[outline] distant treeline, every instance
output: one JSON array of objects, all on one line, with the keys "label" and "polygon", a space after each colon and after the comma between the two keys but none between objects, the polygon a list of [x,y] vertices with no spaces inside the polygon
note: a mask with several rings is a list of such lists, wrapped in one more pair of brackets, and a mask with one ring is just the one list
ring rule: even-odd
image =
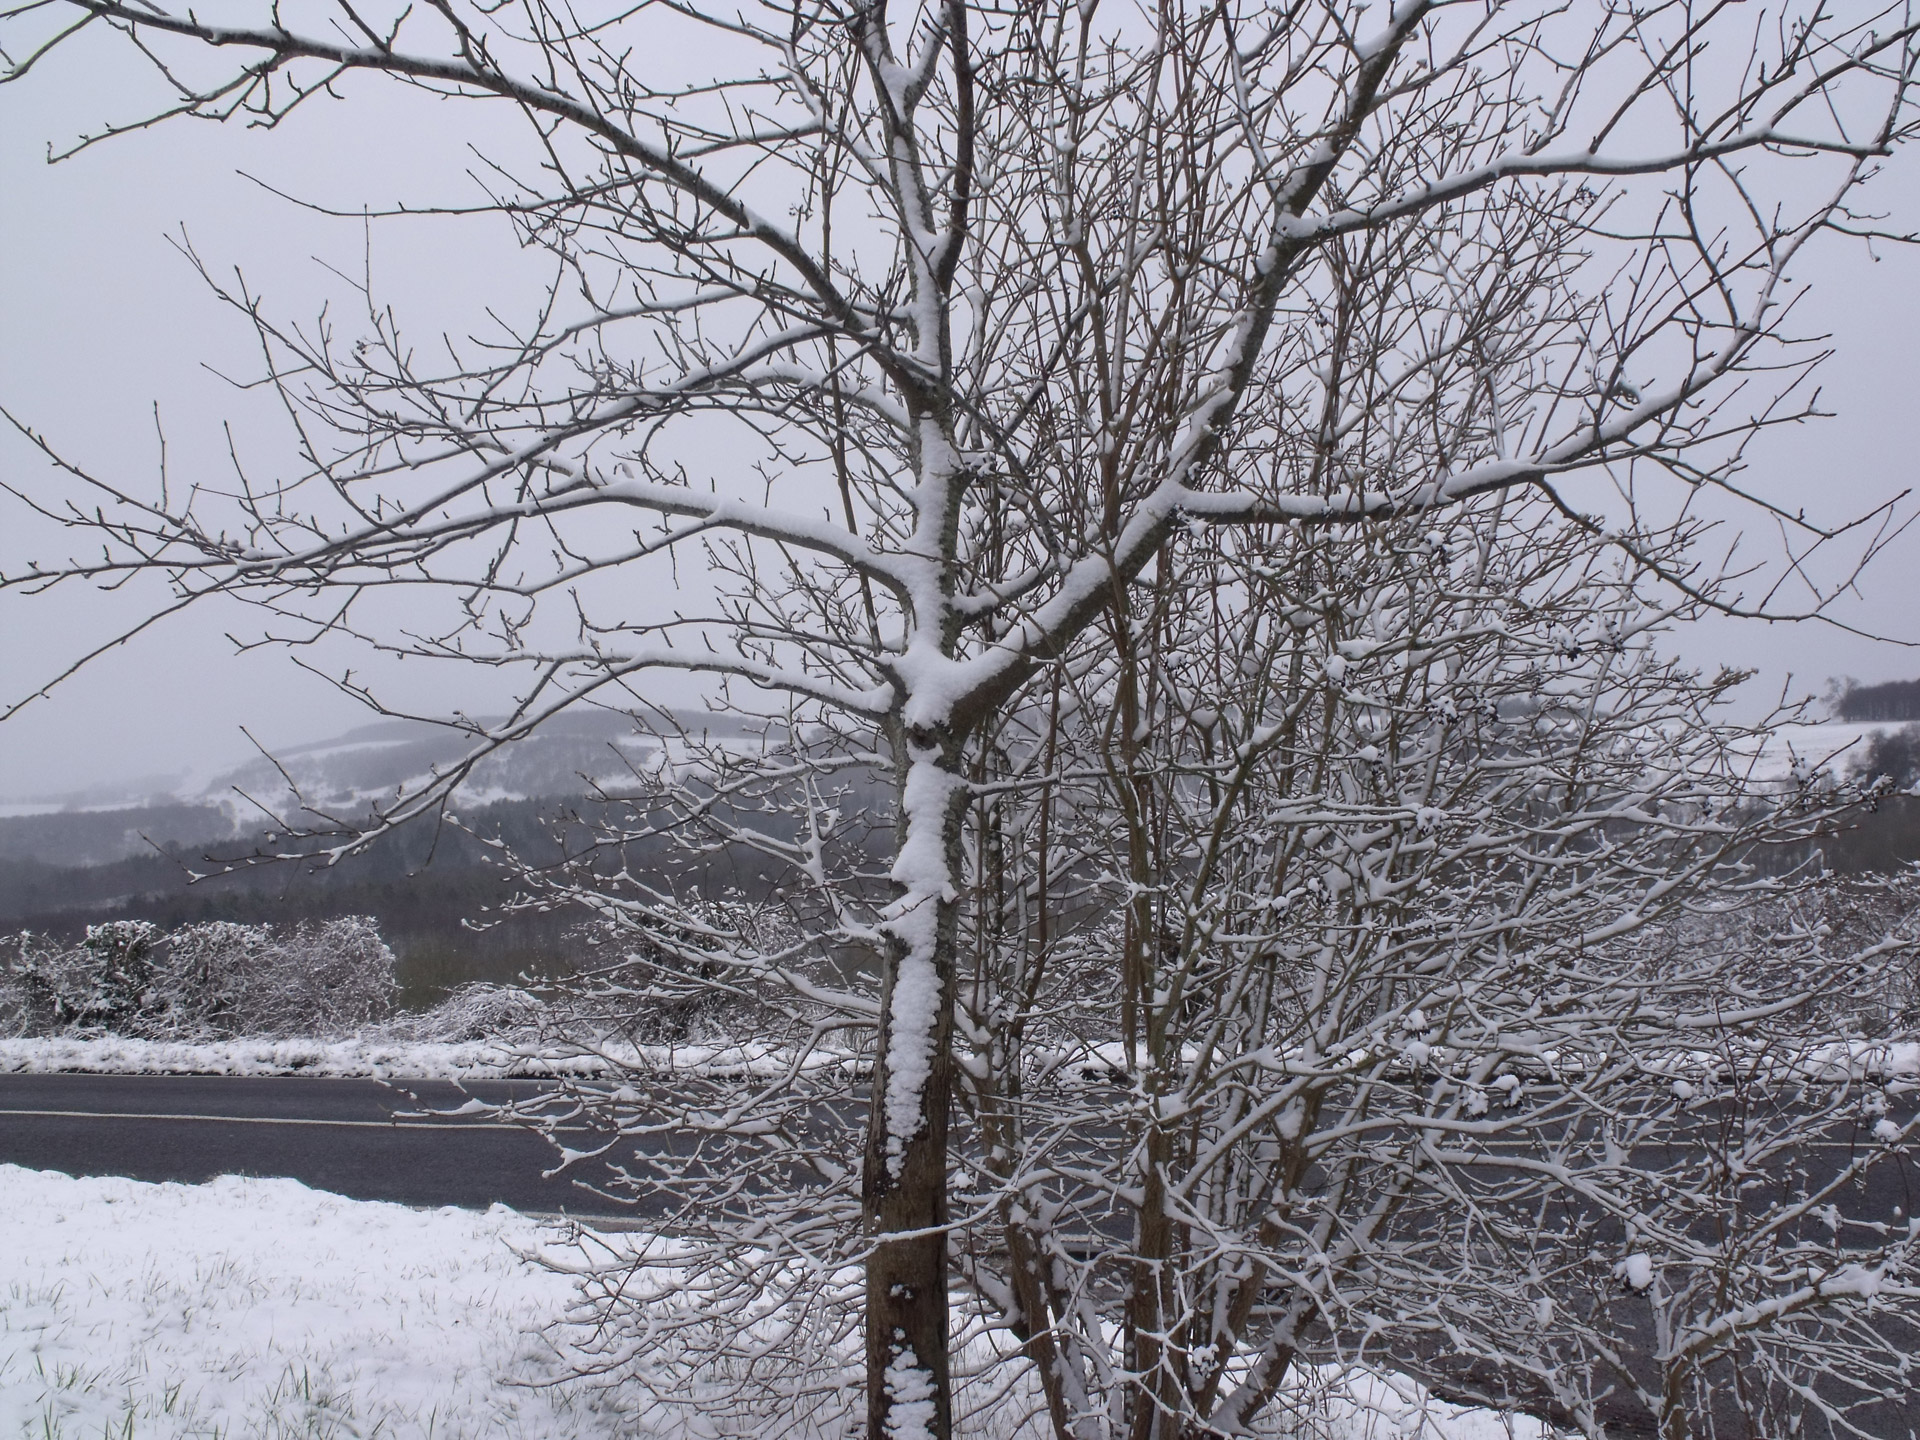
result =
[{"label": "distant treeline", "polygon": [[1854,722],[1897,722],[1920,721],[1920,679],[1863,686],[1848,682],[1832,700],[1832,709],[1838,719]]},{"label": "distant treeline", "polygon": [[[89,925],[111,920],[143,920],[169,929],[215,921],[287,927],[354,914],[373,916],[394,951],[400,1003],[408,1009],[431,1005],[453,986],[477,979],[509,984],[521,976],[549,977],[568,969],[572,931],[583,917],[572,911],[502,914],[517,888],[476,835],[422,821],[329,868],[295,860],[206,873],[248,854],[259,838],[234,835],[229,817],[219,808],[163,805],[136,810],[0,818],[0,930],[28,929],[64,941],[78,941]],[[552,802],[507,802],[477,810],[471,818],[480,836],[501,840],[541,864],[560,860],[564,833],[549,828],[559,808]],[[146,837],[143,853],[127,853],[122,836]],[[118,849],[120,858],[90,864],[80,857]]]},{"label": "distant treeline", "polygon": [[1883,797],[1870,808],[1861,808],[1834,833],[1790,846],[1772,847],[1753,858],[1763,871],[1777,874],[1810,862],[1817,854],[1819,866],[1841,875],[1886,874],[1920,859],[1920,798],[1899,794]]},{"label": "distant treeline", "polygon": [[232,809],[228,805],[160,800],[143,806],[99,809],[62,810],[0,818],[0,861],[35,860],[50,866],[91,866],[105,864],[132,856],[153,856],[156,847],[172,846],[193,849],[232,843],[239,831]]},{"label": "distant treeline", "polygon": [[[242,867],[193,882],[192,874],[208,870],[207,854],[236,857],[254,841],[233,838],[229,813],[216,807],[166,805],[110,812],[0,818],[0,934],[26,929],[64,943],[80,943],[88,926],[114,920],[148,921],[168,931],[218,920],[285,929],[351,915],[371,916],[394,953],[398,1003],[406,1010],[426,1009],[462,983],[557,979],[595,957],[584,908],[559,902],[545,909],[506,909],[525,886],[487,841],[501,842],[528,864],[558,867],[571,859],[604,875],[623,872],[681,892],[772,899],[775,881],[754,857],[707,856],[693,864],[686,850],[658,841],[596,851],[593,808],[580,802],[513,800],[467,810],[463,829],[415,821],[368,850],[328,868],[297,861]],[[1858,812],[1835,834],[1749,856],[1763,872],[1780,873],[1812,863],[1845,874],[1888,871],[1920,859],[1920,797],[1895,793]],[[1900,744],[1920,743],[1920,731],[1897,731],[1862,757],[1862,764],[1906,787],[1920,778],[1920,748],[1910,757]],[[889,848],[887,835],[847,825],[835,837],[877,858]],[[122,839],[131,835],[159,843],[140,854],[126,855]],[[73,856],[117,849],[122,857],[101,863],[74,863]],[[197,830],[207,838],[192,844],[182,838]]]},{"label": "distant treeline", "polygon": [[[168,804],[119,811],[0,817],[0,932],[29,931],[77,944],[89,926],[112,920],[147,920],[167,930],[214,921],[285,927],[347,915],[371,916],[395,954],[399,1004],[408,1010],[432,1005],[461,983],[556,977],[573,969],[593,948],[580,932],[589,915],[580,907],[559,902],[545,909],[506,908],[526,888],[521,876],[500,863],[500,844],[529,866],[637,876],[679,891],[764,900],[776,883],[754,856],[696,855],[660,839],[605,846],[595,807],[583,801],[505,800],[464,811],[459,828],[423,818],[330,867],[299,860],[236,865],[250,850],[276,848],[286,840],[233,834],[230,814],[220,808]],[[846,842],[881,852],[885,841],[846,827]],[[96,864],[79,858],[118,854]]]}]

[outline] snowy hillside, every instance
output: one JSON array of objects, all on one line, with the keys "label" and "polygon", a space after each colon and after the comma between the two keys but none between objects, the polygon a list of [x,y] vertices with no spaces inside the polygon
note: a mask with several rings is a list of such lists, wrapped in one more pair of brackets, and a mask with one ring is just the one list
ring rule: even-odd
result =
[{"label": "snowy hillside", "polygon": [[[416,792],[474,748],[471,737],[440,725],[396,720],[364,726],[325,740],[242,758],[213,773],[177,776],[162,792],[148,784],[0,800],[0,859],[59,866],[98,865],[173,844],[192,850],[260,829],[272,814],[287,814],[303,805],[350,817],[399,794]],[[499,802],[581,797],[599,785],[616,792],[659,763],[663,745],[623,715],[591,712],[563,715],[479,763],[460,792],[463,808]],[[701,716],[687,720],[689,733],[732,747],[768,743],[764,726],[729,717]]]},{"label": "snowy hillside", "polygon": [[[262,825],[266,808],[284,813],[292,799],[289,777],[305,803],[348,815],[402,792],[414,792],[465,752],[470,740],[457,732],[423,722],[383,721],[325,740],[245,759],[212,774],[180,777],[164,794],[141,788],[0,801],[0,859],[60,866],[98,865],[173,844],[189,849],[226,841]],[[499,801],[578,797],[597,784],[614,790],[657,763],[662,744],[621,715],[589,712],[560,717],[478,765],[461,793],[468,808]],[[1754,757],[1755,780],[1784,780],[1797,764],[1845,770],[1861,762],[1874,735],[1900,727],[1899,722],[1829,722],[1782,727]],[[755,723],[703,715],[688,726],[731,746],[764,744],[764,730]]]},{"label": "snowy hillside", "polygon": [[1829,766],[1842,773],[1862,763],[1875,735],[1903,728],[1904,722],[1863,722],[1829,721],[1819,723],[1784,726],[1774,733],[1757,757],[1753,773],[1756,779],[1776,780],[1788,776],[1798,762],[1817,770]]},{"label": "snowy hillside", "polygon": [[[308,802],[338,805],[377,799],[417,788],[474,749],[473,737],[452,728],[418,721],[385,720],[315,742],[276,749],[271,755],[235,753],[230,764],[203,774],[183,774],[158,785],[151,781],[65,793],[0,797],[0,819],[58,812],[96,813],[135,808],[246,806],[246,797],[277,805],[291,779]],[[578,795],[593,781],[615,785],[652,763],[662,750],[659,740],[640,733],[632,719],[618,713],[588,711],[557,716],[532,734],[480,762],[464,790],[473,804],[498,799]],[[690,734],[730,744],[759,743],[767,731],[763,724],[727,716],[695,715],[684,720]]]}]

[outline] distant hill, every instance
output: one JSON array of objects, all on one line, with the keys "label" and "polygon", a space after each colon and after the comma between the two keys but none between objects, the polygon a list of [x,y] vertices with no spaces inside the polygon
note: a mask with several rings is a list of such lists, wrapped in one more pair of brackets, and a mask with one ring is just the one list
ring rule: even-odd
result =
[{"label": "distant hill", "polygon": [[[120,790],[97,785],[84,792],[0,802],[0,819],[59,813],[71,818],[34,834],[59,846],[61,855],[41,854],[40,858],[68,863],[96,863],[147,848],[137,835],[126,845],[113,831],[115,812],[140,810],[143,824],[161,828],[140,833],[160,844],[175,838],[188,845],[251,827],[266,814],[310,804],[332,813],[362,815],[369,805],[417,791],[475,749],[474,736],[454,726],[407,720],[384,720],[321,741],[281,748],[240,761],[214,776],[157,785],[149,778]],[[529,736],[492,754],[474,767],[462,789],[464,808],[499,800],[580,797],[599,785],[617,788],[657,762],[666,743],[619,712],[588,710],[554,716]],[[732,746],[778,743],[785,731],[735,716],[698,714],[682,719],[689,735]],[[229,818],[216,824],[210,812],[218,807]]]},{"label": "distant hill", "polygon": [[232,805],[162,801],[154,804],[103,809],[61,809],[0,816],[0,862],[23,861],[46,867],[100,866],[129,857],[155,854],[159,848],[176,847],[192,850],[234,840],[238,830]]},{"label": "distant hill", "polygon": [[[237,868],[192,884],[192,873],[221,869],[209,856],[232,860],[289,844],[267,813],[309,806],[354,820],[400,792],[414,793],[469,749],[471,738],[444,727],[398,720],[361,727],[329,740],[282,751],[168,796],[115,798],[96,789],[71,807],[53,800],[0,807],[0,938],[19,929],[76,937],[88,924],[111,918],[146,918],[166,926],[211,919],[283,924],[347,914],[371,914],[396,953],[406,1003],[429,1004],[449,984],[565,971],[581,956],[577,928],[588,915],[573,906],[501,916],[500,908],[519,888],[487,842],[501,841],[528,864],[547,866],[589,852],[601,808],[591,797],[596,786],[618,795],[677,744],[639,733],[625,715],[593,712],[561,716],[478,766],[457,801],[459,827],[421,817],[362,853],[326,869],[298,861]],[[756,856],[698,856],[657,838],[594,853],[592,865],[710,894],[764,895],[772,882]],[[784,742],[755,721],[701,716],[686,727],[732,749]]]},{"label": "distant hill", "polygon": [[1849,722],[1920,722],[1920,679],[1861,686],[1849,683],[1831,702],[1834,718]]},{"label": "distant hill", "polygon": [[[577,928],[590,917],[574,905],[501,914],[520,886],[485,842],[502,841],[530,865],[549,865],[584,853],[594,837],[586,822],[594,808],[575,800],[515,800],[462,809],[459,829],[419,818],[361,853],[328,868],[297,861],[238,868],[193,882],[191,875],[211,869],[206,856],[237,858],[252,850],[259,836],[236,827],[225,809],[167,806],[102,812],[0,817],[0,939],[21,930],[76,939],[88,924],[110,919],[147,919],[168,927],[211,919],[283,925],[350,914],[371,914],[396,954],[404,1004],[429,1005],[450,986],[478,979],[509,983],[523,974],[549,976],[569,970],[583,954]],[[769,881],[748,863],[688,855],[658,839],[597,854],[596,869],[629,871],[709,893],[765,893]]]},{"label": "distant hill", "polygon": [[[530,864],[549,865],[588,850],[599,808],[588,796],[594,782],[614,790],[660,754],[660,740],[637,733],[625,716],[589,713],[559,719],[482,766],[457,808],[462,827],[439,827],[427,816],[338,866],[321,869],[297,862],[245,868],[190,884],[209,854],[237,858],[255,849],[270,824],[256,803],[287,807],[290,775],[306,800],[352,816],[403,788],[410,793],[463,752],[462,736],[439,727],[395,721],[358,728],[340,736],[263,759],[166,798],[129,797],[117,806],[96,790],[82,809],[49,805],[0,807],[0,937],[24,929],[75,937],[89,922],[140,917],[168,926],[213,919],[282,924],[346,914],[372,914],[397,954],[405,1001],[422,1006],[461,981],[564,972],[584,958],[578,929],[587,912],[569,905],[538,912],[499,913],[518,888],[486,842],[497,839]],[[1906,786],[1915,778],[1890,763],[1908,711],[1884,713],[1903,700],[1920,716],[1920,682],[1849,690],[1848,699],[1877,709],[1867,718],[1788,728],[1755,764],[1758,778],[1779,777],[1800,759],[1842,770],[1879,769]],[[1782,870],[1814,860],[1846,873],[1885,870],[1920,858],[1920,795],[1890,795],[1834,836],[1753,859],[1765,869]],[[712,895],[766,896],[772,882],[764,856],[697,857],[660,839],[597,854],[593,866]],[[720,716],[704,727],[712,738],[743,747],[781,741]],[[879,829],[856,841],[883,874],[887,835]],[[868,802],[883,814],[883,795]]]},{"label": "distant hill", "polygon": [[[0,817],[0,937],[21,929],[75,939],[89,923],[122,918],[150,919],[166,927],[209,919],[287,925],[346,914],[372,914],[396,954],[404,1004],[431,1004],[449,986],[472,980],[512,981],[522,974],[549,975],[565,970],[576,947],[568,936],[585,916],[569,911],[499,916],[499,908],[515,888],[474,835],[419,821],[338,866],[320,869],[298,862],[244,868],[192,883],[193,872],[209,870],[208,854],[238,858],[253,849],[259,837],[236,823],[232,807],[166,804],[149,807]],[[533,860],[559,858],[567,818],[556,802],[508,801],[470,811],[469,822],[484,836],[502,838]],[[476,932],[471,921],[495,922]]]}]

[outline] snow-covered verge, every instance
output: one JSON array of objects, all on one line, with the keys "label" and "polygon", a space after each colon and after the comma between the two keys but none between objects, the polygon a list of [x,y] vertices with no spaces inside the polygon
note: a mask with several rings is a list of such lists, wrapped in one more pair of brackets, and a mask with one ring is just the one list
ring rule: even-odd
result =
[{"label": "snow-covered verge", "polygon": [[525,1384],[548,1377],[554,1356],[539,1329],[563,1313],[573,1294],[569,1280],[520,1257],[543,1243],[539,1224],[499,1206],[485,1214],[345,1200],[286,1180],[222,1178],[201,1187],[73,1177],[0,1164],[0,1438],[46,1440],[131,1436],[146,1440],[214,1436],[460,1440],[480,1436],[580,1440],[636,1433],[617,1392],[575,1380],[544,1387]]},{"label": "snow-covered verge", "polygon": [[0,1073],[62,1073],[252,1075],[293,1075],[411,1079],[464,1079],[610,1076],[635,1070],[692,1074],[739,1073],[778,1075],[797,1068],[811,1073],[856,1064],[850,1052],[814,1051],[796,1064],[794,1051],[766,1044],[685,1044],[636,1046],[618,1042],[588,1051],[509,1039],[446,1041],[392,1039],[375,1031],[337,1038],[263,1038],[208,1041],[162,1041],[107,1035],[0,1039]]},{"label": "snow-covered verge", "polygon": [[[699,1418],[592,1380],[556,1378],[566,1331],[542,1329],[564,1317],[575,1296],[569,1278],[537,1263],[539,1254],[576,1255],[557,1232],[499,1206],[484,1214],[345,1200],[286,1180],[224,1178],[199,1186],[74,1177],[0,1164],[0,1436],[7,1440],[87,1440],[104,1435],[176,1440],[245,1436],[271,1440],[482,1440],[692,1439]],[[1541,1440],[1537,1423],[1444,1405],[1402,1377],[1324,1372],[1311,1376],[1283,1435],[1350,1440]],[[655,1241],[636,1235],[595,1237],[598,1254]],[[968,1440],[1004,1440],[1004,1424],[979,1416]]]},{"label": "snow-covered verge", "polygon": [[[228,1037],[128,1035],[105,1027],[73,1027],[58,1033],[0,1035],[0,1073],[189,1074],[251,1076],[291,1075],[457,1080],[499,1078],[606,1077],[630,1073],[779,1075],[796,1071],[814,1073],[860,1067],[861,1059],[849,1050],[820,1048],[804,1053],[766,1041],[692,1041],[638,1045],[620,1036],[595,1042],[581,1036],[582,1027],[564,1025],[545,999],[520,988],[477,984],[462,987],[437,1007],[335,1031],[279,1032]],[[554,1039],[555,1032],[573,1030],[567,1039]]]},{"label": "snow-covered verge", "polygon": [[[246,1038],[212,1041],[162,1041],[107,1035],[0,1039],[0,1073],[57,1073],[360,1077],[407,1080],[581,1077],[613,1077],[638,1071],[660,1074],[748,1074],[771,1076],[792,1072],[862,1071],[863,1059],[844,1050],[816,1050],[799,1059],[791,1049],[763,1043],[647,1045],[612,1043],[589,1050],[554,1047],[511,1038],[447,1041],[396,1038],[375,1029],[339,1038]],[[1794,1079],[1920,1081],[1920,1041],[1878,1042],[1835,1041],[1750,1063]],[[1123,1049],[1117,1042],[1091,1043],[1039,1057],[1031,1082],[1123,1084],[1128,1073]],[[1726,1066],[1726,1056],[1711,1051],[1679,1051],[1645,1058],[1648,1074],[1711,1078]],[[1446,1047],[1410,1042],[1400,1048],[1409,1065],[1445,1066]],[[1547,1063],[1515,1059],[1511,1068],[1538,1070],[1543,1078],[1580,1069],[1575,1058],[1562,1055]],[[1279,1051],[1247,1058],[1276,1071],[1289,1070],[1294,1056]],[[1348,1061],[1358,1069],[1372,1062],[1370,1054],[1357,1051]]]},{"label": "snow-covered verge", "polygon": [[415,1079],[467,1079],[612,1073],[607,1061],[595,1056],[548,1054],[498,1041],[399,1041],[363,1036],[305,1039],[260,1038],[211,1041],[164,1041],[100,1035],[0,1039],[0,1073],[51,1073],[364,1076]]}]

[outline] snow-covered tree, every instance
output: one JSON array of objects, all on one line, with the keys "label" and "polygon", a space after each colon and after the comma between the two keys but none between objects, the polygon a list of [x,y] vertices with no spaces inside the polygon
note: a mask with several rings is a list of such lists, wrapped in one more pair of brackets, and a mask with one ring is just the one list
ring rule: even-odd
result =
[{"label": "snow-covered tree", "polygon": [[[970,869],[960,1086],[987,1173],[962,1263],[1024,1347],[1058,1436],[1238,1433],[1274,1402],[1300,1362],[1327,1358],[1408,1368],[1597,1436],[1608,1419],[1654,1418],[1662,1435],[1685,1436],[1719,1401],[1765,1433],[1803,1433],[1815,1393],[1841,1415],[1895,1382],[1917,1259],[1901,1215],[1854,1210],[1849,1187],[1911,1140],[1911,1109],[1884,1091],[1912,1025],[1888,1024],[1888,987],[1911,973],[1917,939],[1910,885],[1843,933],[1812,920],[1823,888],[1764,875],[1757,852],[1812,830],[1829,813],[1820,777],[1770,791],[1749,779],[1764,726],[1731,726],[1717,712],[1734,675],[1702,676],[1661,658],[1652,640],[1674,617],[1582,530],[1537,501],[1508,498],[1340,535],[1214,529],[1179,537],[1066,677],[1042,727],[1008,716],[972,832],[995,857]],[[1658,1246],[1670,1312],[1650,1323],[1638,1269]],[[1077,1076],[1096,1040],[1113,1087],[1094,1108]],[[1023,922],[1050,871],[1055,883],[1055,933]],[[1092,1107],[1112,1129],[1098,1149],[1080,1143]],[[1081,781],[1032,757],[1082,756]],[[1810,1247],[1809,1216],[1849,1216]],[[1858,1153],[1830,1164],[1832,1146],[1858,1137]]]},{"label": "snow-covered tree", "polygon": [[[430,355],[369,289],[361,335],[283,325],[244,286],[219,289],[258,329],[301,465],[238,484],[149,491],[58,461],[81,495],[16,483],[21,500],[87,536],[81,559],[7,575],[16,591],[157,570],[179,594],[253,599],[287,639],[360,634],[392,652],[522,672],[514,712],[467,729],[471,756],[339,844],[442,805],[471,765],[573,703],[644,704],[650,674],[693,670],[772,723],[763,748],[670,735],[626,826],[757,857],[799,926],[772,936],[673,876],[598,871],[601,912],[649,937],[604,991],[717,985],[793,1038],[784,1066],[714,1067],[666,1121],[631,1104],[622,1123],[673,1130],[679,1158],[649,1152],[708,1220],[699,1279],[646,1317],[655,1336],[677,1312],[789,1421],[809,1383],[825,1401],[857,1261],[869,1435],[948,1435],[954,1419],[949,1279],[957,1252],[976,1314],[1017,1337],[1062,1434],[1231,1429],[1272,1397],[1310,1315],[1335,1335],[1402,1313],[1495,1336],[1488,1292],[1447,1285],[1435,1235],[1381,1268],[1368,1251],[1425,1186],[1476,1205],[1460,1174],[1496,1081],[1542,1126],[1573,1122],[1570,1099],[1527,1100],[1527,1068],[1558,1065],[1562,1097],[1639,1065],[1706,977],[1635,970],[1631,937],[1732,867],[1754,831],[1709,682],[1660,667],[1641,638],[1675,606],[1746,607],[1689,548],[1694,510],[1722,498],[1771,509],[1802,578],[1808,551],[1882,530],[1828,529],[1741,486],[1747,442],[1813,409],[1790,305],[1827,232],[1872,231],[1855,195],[1915,122],[1916,23],[1897,5],[1867,15],[1796,6],[1760,27],[1729,6],[1329,1],[1178,7],[643,3],[600,14],[540,1],[199,12],[125,0],[34,0],[8,11],[10,80],[57,48],[122,38],[154,59],[178,113],[272,124],[366,74],[524,117],[525,145],[489,154],[482,202],[555,263],[548,302]],[[1130,1206],[1123,1348],[1110,1351],[1111,1267],[1067,1262],[1056,1219],[1088,1190]],[[1120,1092],[1031,1108],[1033,1044],[1077,1023],[1079,1042],[1117,1042]],[[815,1057],[841,1042],[873,1063],[859,1155]],[[1093,1115],[1123,1128],[1143,1190],[1069,1149]],[[1317,1199],[1266,1217],[1260,1206],[1341,1175],[1377,1218]],[[1314,1274],[1288,1273],[1288,1241],[1312,1242]],[[402,631],[374,613],[396,593],[412,607]],[[980,1147],[955,1160],[955,1105]],[[869,818],[893,853],[868,865]]]}]

